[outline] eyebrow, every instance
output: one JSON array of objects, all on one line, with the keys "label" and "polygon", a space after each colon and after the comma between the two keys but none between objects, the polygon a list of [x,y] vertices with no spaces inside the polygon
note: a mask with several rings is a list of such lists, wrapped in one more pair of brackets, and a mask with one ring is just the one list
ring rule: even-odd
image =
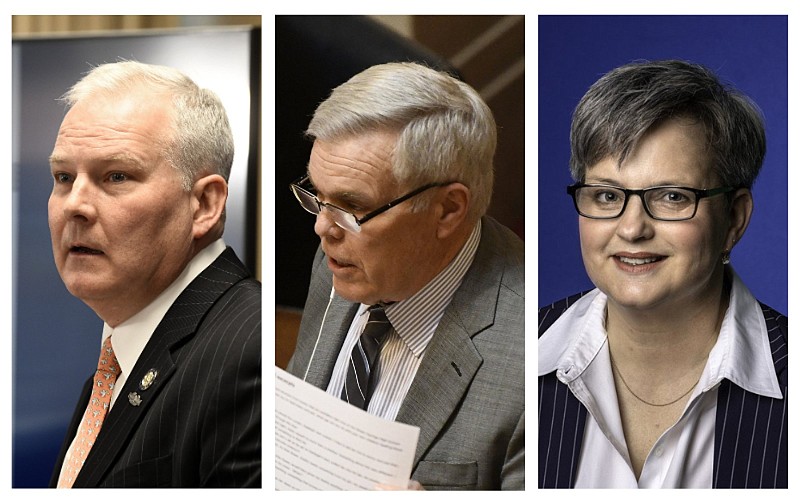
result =
[{"label": "eyebrow", "polygon": [[[94,164],[104,164],[119,163],[137,169],[143,168],[144,164],[136,157],[126,152],[118,153],[90,161]],[[70,164],[70,158],[54,153],[49,156],[49,165]]]},{"label": "eyebrow", "polygon": [[[608,185],[627,188],[626,186],[617,180],[608,178],[598,178],[586,183],[593,184],[597,184]],[[651,185],[648,187],[681,187],[688,185],[685,183],[670,181],[664,181]]]},{"label": "eyebrow", "polygon": [[[332,200],[335,204],[337,204],[364,207],[372,204],[365,195],[347,191],[325,194],[326,199]],[[308,179],[311,185],[314,189],[319,199],[320,193],[311,176],[310,172],[307,172]],[[330,201],[322,201],[326,203]]]}]

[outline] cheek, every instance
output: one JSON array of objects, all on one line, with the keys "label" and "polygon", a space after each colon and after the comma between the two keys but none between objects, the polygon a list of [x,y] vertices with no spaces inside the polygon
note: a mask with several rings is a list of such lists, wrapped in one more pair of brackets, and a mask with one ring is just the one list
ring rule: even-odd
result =
[{"label": "cheek", "polygon": [[710,231],[705,233],[698,229],[693,229],[693,232],[684,236],[683,245],[687,257],[697,265],[714,263],[721,252],[721,239]]},{"label": "cheek", "polygon": [[579,223],[579,235],[581,250],[585,260],[591,258],[594,254],[603,250],[609,239],[609,235],[614,231],[606,229],[604,225],[600,222],[582,219]]},{"label": "cheek", "polygon": [[48,201],[48,221],[51,231],[63,220],[63,211],[59,208],[61,208],[60,203],[58,199],[51,195]]},{"label": "cheek", "polygon": [[183,239],[185,233],[191,231],[191,221],[189,213],[176,204],[168,205],[158,204],[154,204],[119,205],[108,209],[103,227],[109,237],[113,236],[117,243],[123,243],[127,246],[136,246],[163,247],[174,244],[175,240]]}]

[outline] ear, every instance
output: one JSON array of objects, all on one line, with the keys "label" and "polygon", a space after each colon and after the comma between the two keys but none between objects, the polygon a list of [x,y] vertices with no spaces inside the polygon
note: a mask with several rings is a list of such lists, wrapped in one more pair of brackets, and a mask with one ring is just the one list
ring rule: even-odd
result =
[{"label": "ear", "polygon": [[725,249],[729,251],[732,250],[735,244],[740,241],[749,223],[754,207],[751,190],[742,188],[737,190],[734,195],[729,206],[729,226],[727,232],[725,243]]},{"label": "ear", "polygon": [[470,204],[471,194],[468,187],[460,183],[456,182],[440,188],[441,193],[435,201],[438,206],[437,237],[441,239],[450,237],[460,228],[462,223],[466,220]]},{"label": "ear", "polygon": [[193,236],[196,240],[204,237],[221,222],[227,198],[228,190],[227,183],[223,177],[215,174],[202,177],[195,182],[192,189],[193,219]]}]

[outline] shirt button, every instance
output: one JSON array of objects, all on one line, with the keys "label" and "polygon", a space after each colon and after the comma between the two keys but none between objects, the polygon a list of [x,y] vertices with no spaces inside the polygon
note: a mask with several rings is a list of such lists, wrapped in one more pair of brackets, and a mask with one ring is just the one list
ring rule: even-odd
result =
[{"label": "shirt button", "polygon": [[662,456],[663,452],[663,448],[660,446],[656,448],[654,452],[655,456],[659,457]]}]

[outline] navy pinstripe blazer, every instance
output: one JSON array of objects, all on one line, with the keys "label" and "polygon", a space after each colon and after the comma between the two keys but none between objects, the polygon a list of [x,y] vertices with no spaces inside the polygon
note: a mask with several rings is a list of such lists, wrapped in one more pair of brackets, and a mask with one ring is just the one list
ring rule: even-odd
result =
[{"label": "navy pinstripe blazer", "polygon": [[[181,293],[158,326],[144,349],[106,419],[95,443],[73,487],[237,487],[261,485],[261,287],[229,247]],[[57,460],[50,484],[55,488],[64,458],[85,409],[91,389],[91,378],[85,385]],[[139,383],[151,368],[159,372],[152,385],[142,391]],[[134,405],[127,397],[132,392],[138,393],[142,403]]]},{"label": "navy pinstripe blazer", "polygon": [[[773,399],[748,392],[727,380],[723,381],[718,391],[714,449],[713,488],[786,488],[788,483],[787,449],[787,387],[788,381],[787,358],[787,318],[762,303],[763,314],[769,334],[774,365],[784,399]],[[540,488],[570,488],[574,487],[587,413],[586,409],[564,384],[552,373],[539,378],[539,470],[538,479]],[[539,337],[543,334],[568,307],[587,292],[582,292],[539,310]]]}]

